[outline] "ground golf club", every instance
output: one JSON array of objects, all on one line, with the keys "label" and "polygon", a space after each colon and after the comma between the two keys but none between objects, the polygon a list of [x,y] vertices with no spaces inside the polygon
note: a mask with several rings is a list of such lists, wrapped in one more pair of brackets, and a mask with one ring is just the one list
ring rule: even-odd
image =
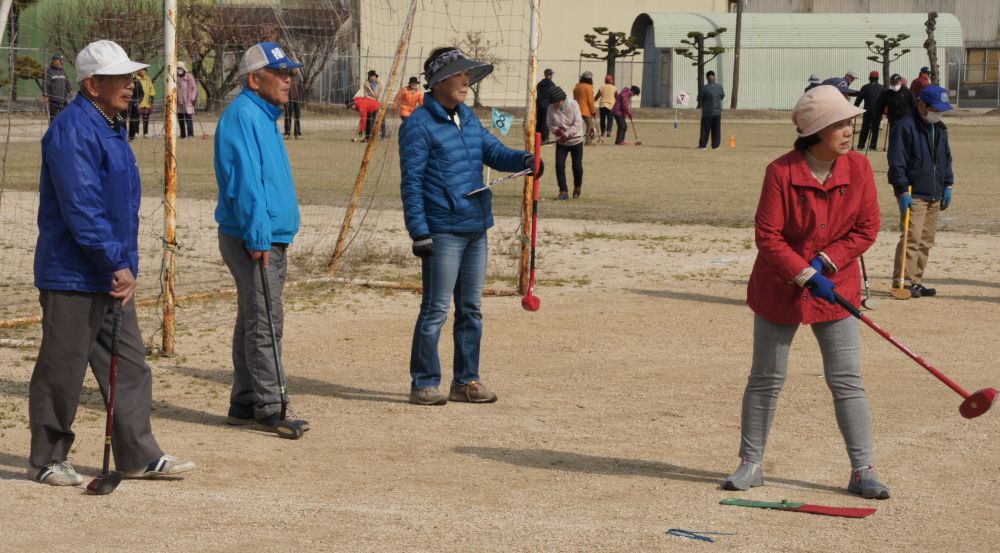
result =
[{"label": "ground golf club", "polygon": [[835,302],[859,319],[949,387],[965,399],[959,409],[961,415],[966,418],[976,418],[989,410],[997,395],[997,390],[993,388],[983,388],[971,394],[931,365],[877,325],[845,299],[834,291]]},{"label": "ground golf club", "polygon": [[862,306],[869,310],[875,310],[878,306],[878,300],[871,297],[866,267],[863,255],[860,258],[860,262],[864,286],[864,293],[865,297],[862,301]]},{"label": "ground golf club", "polygon": [[630,128],[631,126],[635,140],[635,145],[637,146],[642,145],[642,143],[638,136],[635,124],[633,119],[631,115],[629,115]]},{"label": "ground golf club", "polygon": [[[900,272],[899,285],[897,288],[894,284],[890,291],[893,298],[901,300],[906,300],[911,298],[912,294],[911,290],[905,288],[906,257],[908,245],[908,235],[909,229],[910,209],[907,208],[904,218],[902,243],[903,245],[900,266]],[[909,195],[912,191],[912,185],[907,192]]]},{"label": "ground golf club", "polygon": [[495,186],[511,180],[533,174],[533,169],[529,168],[512,174],[489,181],[486,185],[482,187],[465,194],[465,197],[470,197],[483,191],[488,190]]},{"label": "ground golf club", "polygon": [[122,472],[109,470],[112,441],[113,421],[113,413],[115,401],[116,389],[119,337],[120,339],[122,300],[116,299],[113,306],[113,322],[110,349],[110,364],[106,410],[106,425],[102,472],[87,485],[87,492],[96,495],[107,495],[114,491],[122,480]]},{"label": "ground golf club", "polygon": [[534,295],[535,277],[536,248],[537,230],[537,212],[540,187],[539,178],[537,174],[541,163],[541,134],[536,132],[535,139],[535,168],[533,180],[532,206],[531,245],[529,283],[526,295],[522,299],[522,308],[528,311],[538,311],[540,308],[540,298]]},{"label": "ground golf club", "polygon": [[287,395],[285,375],[277,343],[276,329],[274,324],[270,291],[267,279],[267,272],[263,256],[261,257],[258,264],[263,288],[265,307],[272,343],[273,354],[275,359],[275,368],[279,384],[281,401],[280,419],[274,427],[275,432],[282,438],[289,439],[299,439],[304,435],[304,431],[300,425],[289,422],[286,417],[288,400]]}]

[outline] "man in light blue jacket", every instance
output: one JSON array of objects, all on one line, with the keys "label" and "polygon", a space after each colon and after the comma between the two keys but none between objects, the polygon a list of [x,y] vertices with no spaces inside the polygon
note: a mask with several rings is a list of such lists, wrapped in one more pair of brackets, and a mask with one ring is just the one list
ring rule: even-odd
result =
[{"label": "man in light blue jacket", "polygon": [[[265,303],[264,286],[268,286],[279,352],[283,326],[282,292],[287,273],[287,250],[299,228],[300,216],[290,165],[282,136],[275,123],[283,115],[280,106],[287,104],[293,69],[303,66],[288,58],[277,43],[261,42],[248,49],[241,60],[240,72],[244,80],[244,89],[226,108],[220,118],[215,138],[215,170],[219,192],[215,216],[219,226],[219,241],[221,254],[236,283],[238,304],[232,346],[234,377],[227,423],[234,425],[257,424],[273,431],[293,425],[307,431],[308,423],[287,410],[285,419],[281,418],[281,392]],[[262,282],[259,265],[262,260],[267,274],[266,282]]]}]

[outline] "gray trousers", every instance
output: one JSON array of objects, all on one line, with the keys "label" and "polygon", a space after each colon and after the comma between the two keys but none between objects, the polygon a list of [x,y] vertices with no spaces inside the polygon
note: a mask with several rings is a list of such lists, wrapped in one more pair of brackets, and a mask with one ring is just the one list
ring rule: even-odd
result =
[{"label": "gray trousers", "polygon": [[[837,321],[810,325],[819,344],[822,355],[826,382],[833,396],[836,419],[845,441],[852,468],[874,464],[870,409],[862,383],[860,361],[860,338],[857,320],[851,316]],[[782,325],[773,323],[757,315],[754,321],[754,347],[751,371],[743,398],[742,412],[740,457],[746,457],[752,462],[761,463],[778,401],[778,396],[787,376],[787,364],[790,346],[799,325]]]},{"label": "gray trousers", "polygon": [[[31,435],[30,465],[36,468],[67,459],[75,437],[72,426],[78,406],[88,362],[106,402],[110,369],[110,351],[113,320],[112,309],[114,299],[105,293],[93,293],[40,290],[42,313],[42,341],[29,387],[29,415]],[[152,434],[150,419],[152,384],[151,368],[144,362],[145,348],[139,332],[134,301],[123,306],[119,346],[112,440],[112,448],[117,469],[124,471],[138,470],[164,455]]]},{"label": "gray trousers", "polygon": [[[243,240],[219,231],[220,251],[224,261],[234,278],[237,289],[237,313],[232,342],[232,355],[234,374],[230,403],[254,407],[255,418],[265,418],[280,410],[281,398],[272,343],[258,263],[252,259]],[[283,310],[282,293],[287,273],[287,244],[274,244],[270,250],[267,277],[272,303],[272,311],[280,356],[283,330]]]}]

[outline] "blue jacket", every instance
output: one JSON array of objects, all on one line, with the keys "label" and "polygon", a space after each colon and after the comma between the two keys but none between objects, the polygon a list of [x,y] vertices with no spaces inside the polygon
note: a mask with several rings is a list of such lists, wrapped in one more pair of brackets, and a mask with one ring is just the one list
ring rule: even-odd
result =
[{"label": "blue jacket", "polygon": [[[943,196],[944,188],[953,185],[952,158],[947,133],[947,128],[942,122],[932,125],[921,118],[914,112],[897,122],[891,129],[888,150],[888,179],[897,195],[907,192],[907,187],[912,185],[912,197],[933,201],[940,200]],[[932,158],[932,134],[936,148]]]},{"label": "blue jacket", "polygon": [[443,106],[426,93],[423,107],[416,109],[400,128],[399,144],[401,175],[401,193],[406,227],[412,239],[436,233],[471,232],[484,231],[493,226],[492,203],[492,191],[485,191],[466,199],[465,194],[483,186],[483,163],[499,171],[515,172],[523,169],[527,152],[508,148],[482,126],[472,109],[462,103],[457,106],[461,129],[449,118]]},{"label": "blue jacket", "polygon": [[138,276],[138,252],[137,241],[141,192],[140,176],[134,155],[127,141],[125,126],[115,131],[100,112],[81,93],[68,106],[53,122],[43,137],[38,220],[39,233],[36,246],[34,264],[35,286],[40,289],[91,292],[110,292],[113,272],[128,267],[134,276]]},{"label": "blue jacket", "polygon": [[283,112],[249,89],[245,89],[226,107],[221,116],[216,130],[214,164],[219,193],[215,217],[222,232],[244,240],[248,249],[258,251],[269,250],[272,243],[291,244],[300,226],[300,216],[291,169],[284,143],[275,122]]}]

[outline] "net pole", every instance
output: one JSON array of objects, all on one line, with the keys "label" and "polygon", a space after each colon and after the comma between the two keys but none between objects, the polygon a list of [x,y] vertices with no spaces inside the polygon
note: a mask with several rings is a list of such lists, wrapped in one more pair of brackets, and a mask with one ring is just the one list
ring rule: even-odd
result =
[{"label": "net pole", "polygon": [[389,96],[388,92],[395,89],[397,77],[400,72],[404,55],[407,50],[418,0],[411,0],[398,46],[394,56],[393,63],[380,107],[369,140],[366,144],[366,148],[354,186],[351,198],[344,217],[333,255],[328,265],[328,272],[331,277],[335,274],[345,250],[354,212],[358,203],[370,163],[375,151],[387,108]]},{"label": "net pole", "polygon": [[12,0],[2,0],[0,3],[0,38],[1,40],[6,31],[7,23],[9,14],[12,4]]},{"label": "net pole", "polygon": [[[525,149],[534,152],[534,137],[536,130],[536,102],[537,91],[535,85],[537,73],[538,26],[542,0],[529,0],[530,6],[529,43],[529,59],[527,93],[525,111],[524,127],[525,131]],[[521,218],[521,253],[519,262],[518,283],[518,293],[522,295],[526,294],[528,289],[530,250],[530,241],[532,221],[532,207],[533,193],[532,176],[525,176],[522,195]]]},{"label": "net pole", "polygon": [[162,335],[161,354],[170,355],[174,354],[175,320],[175,302],[174,293],[176,262],[175,256],[176,246],[176,124],[176,87],[177,65],[176,38],[177,0],[164,0],[164,54],[166,67],[165,76],[164,135],[164,219],[163,260],[161,269],[162,299]]}]

